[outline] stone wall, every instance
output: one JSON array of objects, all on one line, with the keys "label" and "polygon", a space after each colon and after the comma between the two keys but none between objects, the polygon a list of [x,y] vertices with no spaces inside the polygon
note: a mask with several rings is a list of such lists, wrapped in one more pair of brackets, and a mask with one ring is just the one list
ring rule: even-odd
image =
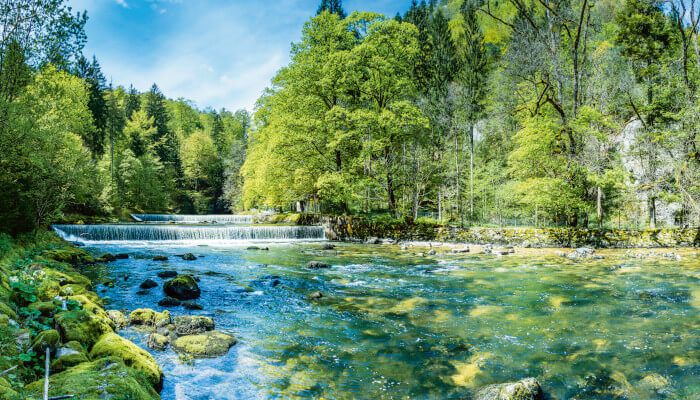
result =
[{"label": "stone wall", "polygon": [[287,222],[303,225],[322,225],[326,227],[326,236],[332,240],[365,240],[369,238],[377,238],[401,241],[438,241],[462,243],[510,245],[540,247],[575,247],[584,246],[622,248],[643,247],[681,247],[700,246],[700,228],[640,230],[549,228],[538,229],[524,228],[464,228],[424,223],[409,224],[401,221],[385,221],[345,216],[328,216],[312,214],[298,214],[283,219]]}]

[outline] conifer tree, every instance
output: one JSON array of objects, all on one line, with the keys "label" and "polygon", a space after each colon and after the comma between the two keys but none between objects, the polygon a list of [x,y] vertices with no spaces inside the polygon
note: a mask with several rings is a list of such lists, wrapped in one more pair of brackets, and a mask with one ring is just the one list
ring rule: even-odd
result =
[{"label": "conifer tree", "polygon": [[329,13],[338,15],[342,19],[347,16],[342,6],[342,0],[323,0],[320,5],[317,11],[317,15],[324,11],[328,11]]}]

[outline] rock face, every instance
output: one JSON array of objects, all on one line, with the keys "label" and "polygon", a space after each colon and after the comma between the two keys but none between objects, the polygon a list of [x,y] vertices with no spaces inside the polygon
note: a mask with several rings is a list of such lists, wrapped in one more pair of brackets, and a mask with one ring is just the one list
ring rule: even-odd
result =
[{"label": "rock face", "polygon": [[182,259],[186,261],[193,261],[197,259],[197,258],[194,254],[190,253],[185,253],[187,254],[182,255]]},{"label": "rock face", "polygon": [[150,279],[146,279],[140,286],[141,289],[150,289],[158,286],[158,284],[154,281]]},{"label": "rock face", "polygon": [[181,300],[192,300],[198,298],[201,293],[200,289],[192,276],[188,275],[181,275],[173,279],[166,281],[163,285],[163,289],[166,295]]},{"label": "rock face", "polygon": [[539,384],[535,378],[527,378],[517,382],[489,385],[480,389],[474,396],[474,400],[544,400],[544,395]]},{"label": "rock face", "polygon": [[[138,372],[127,368],[123,360],[117,357],[108,357],[80,364],[63,372],[50,376],[49,397],[71,395],[78,399],[123,399],[156,400],[160,398],[152,386],[142,384],[142,379]],[[27,385],[27,394],[36,398],[42,398],[44,383],[43,379]]]},{"label": "rock face", "polygon": [[307,268],[312,269],[321,269],[330,268],[330,266],[329,264],[317,261],[309,261],[306,265]]},{"label": "rock face", "polygon": [[114,333],[108,333],[101,337],[90,352],[90,358],[94,359],[111,356],[115,356],[121,358],[127,366],[136,370],[144,374],[152,386],[157,388],[162,386],[163,373],[155,360],[150,354],[133,343],[125,339]]},{"label": "rock face", "polygon": [[202,334],[179,337],[170,346],[177,352],[200,358],[218,357],[226,354],[232,346],[236,345],[237,341],[233,336],[219,331],[209,331]]},{"label": "rock face", "polygon": [[173,321],[175,326],[175,330],[178,335],[191,335],[200,334],[215,329],[214,321],[210,317],[196,316],[174,316]]}]

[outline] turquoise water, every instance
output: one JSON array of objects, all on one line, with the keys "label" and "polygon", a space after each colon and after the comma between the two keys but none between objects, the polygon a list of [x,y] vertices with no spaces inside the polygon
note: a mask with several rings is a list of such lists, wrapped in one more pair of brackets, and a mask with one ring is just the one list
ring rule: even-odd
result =
[{"label": "turquoise water", "polygon": [[[697,252],[685,251],[681,262],[655,258],[641,260],[625,256],[623,251],[606,251],[604,260],[572,261],[545,250],[519,250],[516,254],[502,257],[476,254],[450,255],[439,250],[437,256],[418,257],[395,246],[341,244],[333,251],[321,251],[319,242],[260,242],[270,251],[248,250],[249,242],[121,242],[88,244],[94,252],[130,253],[132,257],[93,271],[96,277],[114,280],[115,288],[97,287],[113,309],[162,308],[156,304],[163,296],[159,286],[143,297],[136,294],[142,281],[149,277],[163,285],[156,272],[172,269],[200,277],[202,312],[169,307],[173,314],[199,314],[213,317],[218,329],[232,333],[241,341],[225,357],[184,363],[171,351],[151,351],[166,373],[162,399],[174,399],[466,399],[480,386],[534,376],[552,399],[700,399],[700,259]],[[328,270],[308,270],[302,266],[312,259],[334,264]],[[124,335],[145,347],[143,333],[124,331]],[[205,257],[187,263],[174,255],[188,252]],[[324,293],[321,300],[304,299],[315,290]],[[152,256],[170,255],[169,262],[152,262]]]}]

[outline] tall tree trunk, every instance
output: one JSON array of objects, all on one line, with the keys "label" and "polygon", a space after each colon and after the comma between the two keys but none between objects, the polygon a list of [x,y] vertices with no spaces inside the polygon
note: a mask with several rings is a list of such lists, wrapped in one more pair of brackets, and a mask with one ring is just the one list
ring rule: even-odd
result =
[{"label": "tall tree trunk", "polygon": [[652,229],[656,229],[656,198],[657,197],[654,196],[650,197],[648,207],[649,205],[649,224],[651,228]]},{"label": "tall tree trunk", "polygon": [[602,190],[600,186],[598,186],[597,189],[597,198],[596,209],[598,224],[599,227],[602,227]]},{"label": "tall tree trunk", "polygon": [[473,178],[474,156],[474,127],[472,125],[470,135],[470,220],[473,220],[474,192],[473,191]]},{"label": "tall tree trunk", "polygon": [[458,137],[459,136],[455,135],[455,156],[456,178],[455,177],[456,185],[456,202],[457,216],[461,222],[462,221],[461,210],[461,198],[460,175],[459,160],[458,156],[459,152],[458,147]]}]

